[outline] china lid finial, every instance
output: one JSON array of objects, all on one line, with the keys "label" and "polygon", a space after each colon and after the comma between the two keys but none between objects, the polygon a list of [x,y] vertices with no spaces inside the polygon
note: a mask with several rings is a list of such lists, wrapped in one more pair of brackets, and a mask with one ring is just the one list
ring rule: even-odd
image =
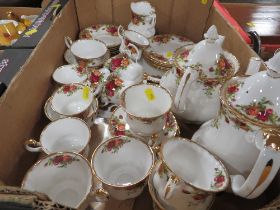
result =
[{"label": "china lid finial", "polygon": [[268,70],[268,75],[274,77],[279,78],[280,76],[280,50],[277,51],[279,52],[276,52],[274,56],[268,60],[267,64]]},{"label": "china lid finial", "polygon": [[218,38],[219,40],[219,37],[216,26],[214,25],[212,25],[204,35],[204,38],[209,42],[215,42]]}]

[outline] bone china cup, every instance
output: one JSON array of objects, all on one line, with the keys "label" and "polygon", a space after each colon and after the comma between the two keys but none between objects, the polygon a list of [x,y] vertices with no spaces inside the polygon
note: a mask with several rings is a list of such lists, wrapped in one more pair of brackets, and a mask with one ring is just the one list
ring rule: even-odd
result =
[{"label": "bone china cup", "polygon": [[152,151],[149,146],[141,141],[131,137],[121,136],[112,138],[101,144],[97,147],[92,156],[91,163],[96,176],[102,183],[105,190],[107,190],[109,195],[118,200],[124,200],[136,197],[141,194],[144,188],[147,183],[147,179],[152,169],[154,161],[154,156]]},{"label": "bone china cup", "polygon": [[81,40],[77,40],[73,42],[69,37],[65,37],[65,42],[67,46],[78,61],[83,61],[88,64],[90,63],[95,66],[102,65],[103,59],[106,54],[107,54],[108,50],[106,46],[102,41],[93,39],[91,40],[85,39]]},{"label": "bone china cup", "polygon": [[126,113],[126,119],[129,125],[131,130],[135,133],[142,136],[150,136],[158,133],[163,130],[165,123],[165,116],[170,110],[172,106],[172,99],[168,91],[160,86],[151,84],[137,84],[129,87],[122,93],[121,98],[121,104],[124,109]]},{"label": "bone china cup", "polygon": [[223,164],[205,149],[196,143],[189,140],[178,137],[175,137],[162,144],[160,153],[161,159],[161,165],[155,169],[156,171],[153,179],[153,183],[161,201],[172,209],[181,210],[205,210],[209,208],[214,199],[215,193],[220,192],[226,189],[229,183],[229,177],[226,169]]},{"label": "bone china cup", "polygon": [[47,156],[35,163],[33,167],[29,169],[23,180],[22,184],[22,188],[31,191],[35,191],[39,192],[44,193],[53,201],[66,206],[73,208],[78,208],[82,206],[86,206],[88,199],[100,197],[101,198],[102,194],[100,189],[98,190],[92,191],[93,187],[93,173],[89,162],[82,156],[78,154],[69,152],[62,153],[53,153]]},{"label": "bone china cup", "polygon": [[65,85],[60,88],[54,93],[52,98],[51,101],[51,108],[56,112],[61,115],[66,116],[76,116],[80,118],[85,119],[88,115],[89,114],[93,99],[93,94],[91,89],[87,86],[80,84],[76,83],[78,84],[73,84]]},{"label": "bone china cup", "polygon": [[40,141],[38,142],[32,139],[26,141],[25,146],[28,151],[34,152],[38,152],[43,151],[47,154],[58,152],[74,152],[86,155],[85,152],[91,136],[91,132],[86,123],[82,120],[78,118],[63,118],[65,119],[60,119],[52,122],[45,127],[40,136]]}]

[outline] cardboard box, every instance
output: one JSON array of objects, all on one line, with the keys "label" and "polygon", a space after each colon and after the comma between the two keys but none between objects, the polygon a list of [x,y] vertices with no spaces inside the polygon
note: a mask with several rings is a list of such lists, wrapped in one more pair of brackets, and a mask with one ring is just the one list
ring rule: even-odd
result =
[{"label": "cardboard box", "polygon": [[[64,37],[69,36],[75,39],[80,29],[93,24],[100,23],[110,23],[127,25],[130,20],[129,0],[117,0],[113,1],[93,0],[70,0],[52,24],[47,33],[38,44],[27,61],[22,67],[22,69],[15,77],[0,100],[0,179],[9,185],[15,185],[19,186],[25,173],[32,164],[37,160],[38,156],[36,153],[31,153],[26,151],[23,144],[26,139],[33,138],[38,139],[40,133],[43,127],[48,123],[43,113],[43,107],[46,100],[53,91],[54,84],[51,78],[52,73],[59,65],[63,64],[63,54],[66,48],[64,42]],[[201,4],[201,1],[195,0],[151,0],[151,3],[156,7],[157,15],[157,23],[156,27],[158,33],[175,33],[186,36],[197,42],[203,37],[203,33],[213,24],[217,26],[219,33],[226,36],[224,47],[235,55],[240,62],[241,66],[240,74],[244,73],[251,56],[257,56],[243,40],[240,36],[215,8],[210,0],[205,4]],[[267,192],[260,199],[250,200],[242,199],[227,193],[222,194],[217,200],[213,209],[218,210],[230,209],[234,210],[259,208],[274,197]],[[146,191],[140,197],[136,199],[133,209],[152,209],[151,199]],[[98,142],[98,136],[103,135],[102,131],[99,127],[93,126],[92,130],[94,133],[92,141],[95,146]],[[114,207],[106,209],[129,209],[121,204],[115,205],[109,204]],[[194,131],[194,127],[189,126],[190,131],[186,136],[190,135]],[[276,183],[271,187],[279,187],[279,178]]]}]

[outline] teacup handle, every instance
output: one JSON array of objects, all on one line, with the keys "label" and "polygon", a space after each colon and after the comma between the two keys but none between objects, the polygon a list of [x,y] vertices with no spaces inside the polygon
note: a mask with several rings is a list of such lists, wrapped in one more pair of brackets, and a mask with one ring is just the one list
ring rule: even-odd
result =
[{"label": "teacup handle", "polygon": [[156,16],[157,15],[153,14],[152,15],[147,18],[149,18],[148,21],[151,26],[150,28],[154,28],[156,24]]},{"label": "teacup handle", "polygon": [[104,188],[101,188],[91,191],[90,195],[93,199],[94,201],[99,202],[107,202],[109,200],[109,196],[110,196],[108,192],[108,190],[107,192]]},{"label": "teacup handle", "polygon": [[25,142],[24,144],[26,149],[31,152],[40,152],[42,150],[41,143],[33,139],[30,139],[26,141]]},{"label": "teacup handle", "polygon": [[64,38],[65,43],[68,48],[69,49],[70,49],[73,42],[71,38],[67,36]]},{"label": "teacup handle", "polygon": [[124,35],[125,31],[122,25],[121,24],[118,28],[118,36],[123,42],[124,38]]},{"label": "teacup handle", "polygon": [[140,54],[139,50],[134,44],[130,43],[129,43],[124,50],[125,55],[126,53],[131,59],[133,56],[129,48],[130,47],[135,49],[136,53],[135,61],[137,64],[138,59],[140,58]]},{"label": "teacup handle", "polygon": [[164,193],[164,198],[168,200],[169,199],[171,198],[174,193],[175,189],[178,188],[178,182],[179,182],[178,178],[172,175],[171,178],[170,176],[165,186],[163,191]]}]

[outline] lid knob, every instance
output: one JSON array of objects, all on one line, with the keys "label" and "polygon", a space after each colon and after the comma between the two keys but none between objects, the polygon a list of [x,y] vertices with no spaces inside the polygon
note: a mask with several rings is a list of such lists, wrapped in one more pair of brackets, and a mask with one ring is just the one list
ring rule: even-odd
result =
[{"label": "lid knob", "polygon": [[275,78],[279,78],[280,76],[280,50],[277,50],[273,57],[268,60],[267,64],[268,72],[267,70],[268,75]]},{"label": "lid knob", "polygon": [[204,35],[204,39],[205,38],[207,42],[211,42],[212,43],[216,41],[218,38],[219,40],[219,35],[217,31],[217,29],[215,25],[212,25]]}]

